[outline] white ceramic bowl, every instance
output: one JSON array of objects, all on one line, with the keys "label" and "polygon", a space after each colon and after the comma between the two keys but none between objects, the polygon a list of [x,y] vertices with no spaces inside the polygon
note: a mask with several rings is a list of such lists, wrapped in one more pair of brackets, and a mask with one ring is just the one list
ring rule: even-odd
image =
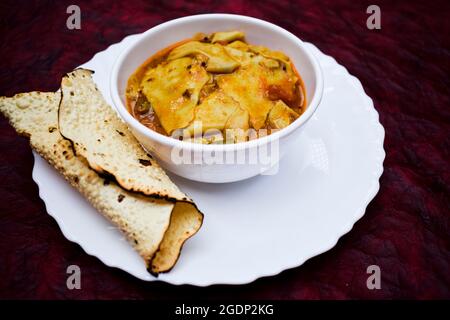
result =
[{"label": "white ceramic bowl", "polygon": [[[295,147],[295,143],[304,126],[318,107],[323,94],[323,79],[320,67],[314,56],[309,52],[302,41],[289,32],[273,24],[257,19],[245,16],[225,14],[206,14],[185,17],[161,24],[147,31],[131,46],[126,49],[118,58],[113,68],[110,85],[112,101],[121,116],[141,144],[156,157],[164,168],[187,179],[205,182],[220,183],[237,181],[249,178],[259,174],[275,174],[279,161],[286,152]],[[307,99],[307,110],[295,121],[287,127],[268,136],[243,143],[220,145],[206,145],[181,141],[160,134],[144,126],[127,111],[125,100],[125,92],[128,78],[145,60],[160,50],[174,43],[192,36],[199,32],[208,33],[226,30],[240,30],[245,32],[247,41],[252,44],[262,45],[274,50],[281,50],[290,57],[304,81]]]}]

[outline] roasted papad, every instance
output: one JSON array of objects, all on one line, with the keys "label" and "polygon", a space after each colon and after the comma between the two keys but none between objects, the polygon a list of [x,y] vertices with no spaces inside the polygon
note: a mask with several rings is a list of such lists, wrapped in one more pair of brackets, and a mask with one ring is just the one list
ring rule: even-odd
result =
[{"label": "roasted papad", "polygon": [[156,196],[164,198],[185,201],[189,201],[187,198],[169,178],[152,157],[148,155],[113,108],[108,105],[92,80],[92,71],[84,69],[77,69],[63,77],[61,84],[62,98],[59,108],[59,127],[62,135],[73,143],[76,154],[84,157],[88,162],[91,168],[98,172],[114,176],[116,180],[124,189],[139,192],[145,195]]},{"label": "roasted papad", "polygon": [[[31,147],[35,150],[52,165],[76,188],[84,195],[95,208],[124,232],[133,246],[145,261],[149,272],[155,275],[162,272],[167,272],[173,267],[177,260],[184,242],[198,231],[202,224],[203,216],[190,200],[177,201],[172,199],[185,197],[167,177],[154,160],[146,156],[145,160],[149,160],[157,172],[152,174],[159,175],[162,181],[167,184],[163,188],[159,185],[149,185],[146,190],[154,190],[155,194],[129,191],[125,189],[109,176],[102,175],[92,169],[84,156],[75,154],[73,141],[64,138],[60,133],[58,126],[58,110],[61,100],[61,92],[52,93],[36,92],[18,94],[10,98],[0,96],[0,110],[9,120],[18,133],[29,138]],[[118,126],[119,129],[131,139],[127,127]],[[138,157],[142,156],[141,152],[136,150]],[[160,197],[167,192],[168,198]],[[95,106],[90,101],[85,100],[91,106]],[[75,80],[74,87],[78,86]],[[116,152],[124,150],[119,148]]]}]

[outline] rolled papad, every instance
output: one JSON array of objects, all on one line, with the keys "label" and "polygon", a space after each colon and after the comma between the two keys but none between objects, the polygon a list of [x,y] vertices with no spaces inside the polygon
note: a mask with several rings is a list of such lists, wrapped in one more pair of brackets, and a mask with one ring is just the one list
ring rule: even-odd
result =
[{"label": "rolled papad", "polygon": [[98,90],[92,78],[92,71],[84,69],[77,69],[64,76],[61,82],[62,99],[59,108],[59,127],[62,135],[73,142],[76,154],[84,157],[95,171],[113,176],[118,183],[125,189],[151,196],[191,202],[169,178],[160,166],[143,148],[113,108],[107,104],[102,95]]},{"label": "rolled papad", "polygon": [[0,97],[0,110],[9,120],[18,133],[29,138],[31,146],[52,165],[77,189],[84,195],[95,208],[125,233],[130,242],[146,263],[147,269],[154,275],[169,271],[175,264],[179,256],[183,243],[198,231],[202,224],[203,216],[194,205],[184,202],[169,201],[126,190],[120,186],[113,180],[104,177],[92,170],[84,157],[75,154],[72,143],[61,135],[58,126],[58,110],[61,100],[61,92],[52,93],[36,92],[17,94],[12,98]]}]

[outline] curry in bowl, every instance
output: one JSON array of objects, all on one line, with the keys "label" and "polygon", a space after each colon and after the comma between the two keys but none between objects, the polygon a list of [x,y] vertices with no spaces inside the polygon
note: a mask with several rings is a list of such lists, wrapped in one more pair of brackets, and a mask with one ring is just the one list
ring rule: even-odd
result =
[{"label": "curry in bowl", "polygon": [[247,43],[243,32],[237,31],[215,32],[210,35],[198,34],[191,39],[182,41],[162,50],[151,57],[132,74],[127,83],[126,96],[127,108],[134,117],[147,127],[162,134],[187,141],[200,132],[202,143],[233,143],[246,141],[252,137],[265,135],[288,126],[302,114],[306,107],[306,96],[302,79],[289,58],[281,52]]}]

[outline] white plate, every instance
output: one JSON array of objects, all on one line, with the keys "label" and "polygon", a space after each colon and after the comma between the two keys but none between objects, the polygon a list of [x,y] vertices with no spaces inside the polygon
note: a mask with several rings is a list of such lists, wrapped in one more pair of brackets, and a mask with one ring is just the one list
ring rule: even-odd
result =
[{"label": "white plate", "polygon": [[[39,186],[39,192],[50,215],[55,218],[66,238],[77,243],[89,254],[97,257],[106,265],[119,268],[143,280],[152,281],[157,279],[174,284],[189,284],[203,286],[214,284],[244,284],[264,276],[274,275],[284,270],[301,265],[305,260],[331,249],[340,237],[349,231],[357,220],[362,217],[368,204],[378,191],[385,153],[383,148],[384,130],[379,121],[371,99],[365,94],[360,82],[332,58],[323,54],[314,46],[309,43],[309,48],[319,60],[324,72],[325,88],[323,99],[316,113],[307,125],[296,149],[287,154],[280,163],[279,172],[272,176],[259,176],[242,182],[214,185],[191,182],[174,176],[173,181],[194,199],[205,215],[204,223],[199,233],[185,243],[180,259],[172,271],[155,278],[146,271],[144,263],[124,238],[122,234],[88,204],[86,200],[40,157],[35,154],[33,178]],[[97,54],[83,66],[95,71],[94,79],[107,101],[111,102],[108,86],[109,72],[119,52],[140,35],[133,35]]]}]

